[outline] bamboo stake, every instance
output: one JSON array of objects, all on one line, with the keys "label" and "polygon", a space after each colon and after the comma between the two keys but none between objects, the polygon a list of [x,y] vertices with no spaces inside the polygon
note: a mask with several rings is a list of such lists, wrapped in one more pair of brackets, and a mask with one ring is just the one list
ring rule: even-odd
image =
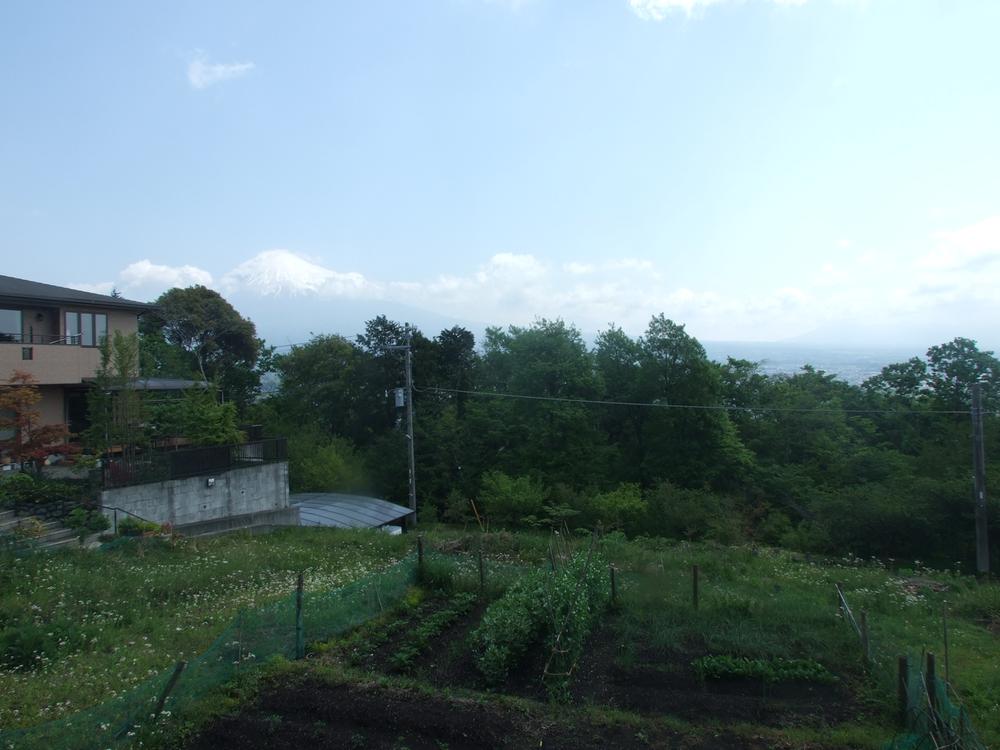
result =
[{"label": "bamboo stake", "polygon": [[693,607],[696,611],[699,606],[699,565],[692,565],[692,587]]}]

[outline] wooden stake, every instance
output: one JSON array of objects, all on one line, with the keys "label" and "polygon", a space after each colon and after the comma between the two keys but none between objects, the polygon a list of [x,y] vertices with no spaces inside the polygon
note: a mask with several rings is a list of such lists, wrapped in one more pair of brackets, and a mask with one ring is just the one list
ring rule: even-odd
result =
[{"label": "wooden stake", "polygon": [[944,651],[945,682],[950,684],[950,671],[949,634],[947,609],[945,609],[943,613],[943,629]]},{"label": "wooden stake", "polygon": [[906,727],[908,716],[908,690],[909,668],[909,661],[907,656],[903,655],[898,657],[898,672],[897,689],[900,713],[900,719],[902,726]]},{"label": "wooden stake", "polygon": [[296,605],[295,628],[295,653],[296,659],[302,659],[305,655],[304,630],[303,609],[304,579],[304,573],[299,573],[297,577],[296,588]]},{"label": "wooden stake", "polygon": [[936,689],[936,668],[935,657],[933,653],[929,652],[926,655],[926,667],[925,678],[928,701],[930,707],[932,724],[936,725],[938,712]]},{"label": "wooden stake", "polygon": [[867,616],[867,610],[861,610],[860,615],[861,619],[860,626],[860,636],[863,653],[866,663],[871,661],[870,641]]},{"label": "wooden stake", "polygon": [[692,585],[693,607],[696,611],[699,606],[699,565],[692,565]]},{"label": "wooden stake", "polygon": [[175,666],[174,670],[159,698],[153,713],[155,719],[162,711],[165,705],[167,699],[174,688],[187,664],[187,661],[179,661]]}]

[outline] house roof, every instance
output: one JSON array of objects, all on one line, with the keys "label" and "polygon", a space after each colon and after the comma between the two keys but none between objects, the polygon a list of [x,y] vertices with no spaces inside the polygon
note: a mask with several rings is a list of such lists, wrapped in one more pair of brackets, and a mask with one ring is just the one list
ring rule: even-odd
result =
[{"label": "house roof", "polygon": [[[182,391],[193,388],[207,389],[210,385],[204,381],[170,378],[143,377],[132,380],[129,387],[135,390],[150,391]],[[112,386],[109,390],[114,391],[123,390],[124,386]],[[95,378],[84,378],[85,382],[94,382]]]},{"label": "house roof", "polygon": [[397,521],[408,516],[411,512],[409,508],[376,498],[335,493],[297,493],[290,496],[290,503],[300,508],[300,526],[329,526],[343,528],[374,528]]},{"label": "house roof", "polygon": [[36,304],[40,301],[59,304],[72,304],[97,306],[105,308],[132,310],[140,312],[151,309],[153,306],[146,303],[37,282],[8,276],[0,275],[0,302],[13,302],[21,304]]}]

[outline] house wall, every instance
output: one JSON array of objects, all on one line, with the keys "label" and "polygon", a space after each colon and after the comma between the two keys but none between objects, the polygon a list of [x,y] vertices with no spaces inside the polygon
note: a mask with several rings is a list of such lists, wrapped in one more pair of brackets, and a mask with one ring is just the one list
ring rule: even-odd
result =
[{"label": "house wall", "polygon": [[40,424],[44,426],[55,424],[63,424],[66,420],[64,409],[64,392],[63,388],[55,386],[49,387],[41,387],[39,391],[42,397],[36,407],[40,415]]},{"label": "house wall", "polygon": [[22,358],[22,345],[13,343],[0,343],[0,379],[7,380],[17,369],[31,374],[39,384],[43,385],[80,383],[85,378],[93,378],[100,363],[100,351],[95,347],[84,347],[69,345],[39,344],[31,345],[32,359],[27,361]]},{"label": "house wall", "polygon": [[[31,374],[40,385],[68,384],[78,384],[95,376],[101,360],[100,348],[63,344],[40,344],[0,343],[0,381],[9,378],[16,369]],[[30,326],[35,334],[48,334],[65,336],[65,312],[70,311],[107,313],[109,334],[117,330],[125,334],[135,333],[138,329],[138,318],[134,311],[110,310],[83,306],[48,308],[40,307],[34,308],[23,308],[23,333],[27,334]],[[32,359],[24,360],[22,351],[24,347],[30,348]],[[36,321],[36,315],[43,315],[43,321]],[[57,421],[65,421],[61,415]]]},{"label": "house wall", "polygon": [[[209,477],[204,476],[104,490],[101,496],[101,503],[106,506],[115,506],[157,523],[170,523],[176,526],[289,508],[287,461],[236,469],[215,475],[214,487],[207,487]],[[105,514],[111,517],[114,512],[105,510]]]}]

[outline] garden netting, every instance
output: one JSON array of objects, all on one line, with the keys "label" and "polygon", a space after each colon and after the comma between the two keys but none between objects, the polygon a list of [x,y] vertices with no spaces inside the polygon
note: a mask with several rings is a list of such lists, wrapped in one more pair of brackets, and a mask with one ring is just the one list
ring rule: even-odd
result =
[{"label": "garden netting", "polygon": [[60,719],[33,727],[0,732],[0,747],[4,750],[35,750],[42,748],[65,750],[85,750],[128,747],[134,738],[149,731],[151,723],[168,723],[173,716],[183,715],[210,692],[247,670],[274,657],[296,658],[298,643],[327,640],[356,626],[400,602],[408,589],[417,579],[417,556],[413,553],[389,568],[340,588],[321,592],[303,591],[301,639],[297,622],[297,595],[292,587],[289,595],[264,607],[241,611],[205,652],[188,663],[180,673],[159,714],[155,715],[160,699],[175,673],[173,666],[127,692],[93,707]]},{"label": "garden netting", "polygon": [[975,732],[968,714],[945,681],[936,676],[930,684],[920,662],[912,659],[907,661],[906,684],[905,733],[898,736],[888,746],[888,750],[937,750],[944,747],[965,750],[986,750],[986,745],[981,742]]},{"label": "garden netting", "polygon": [[887,744],[885,750],[940,750],[945,747],[959,750],[986,750],[986,745],[978,738],[967,712],[947,681],[923,671],[926,655],[900,657],[905,659],[905,675],[899,662],[872,640],[866,628],[859,624],[838,585],[842,614],[858,635],[867,658],[879,678],[887,688],[894,677],[905,684],[905,705],[901,704],[901,715],[904,731]]}]

